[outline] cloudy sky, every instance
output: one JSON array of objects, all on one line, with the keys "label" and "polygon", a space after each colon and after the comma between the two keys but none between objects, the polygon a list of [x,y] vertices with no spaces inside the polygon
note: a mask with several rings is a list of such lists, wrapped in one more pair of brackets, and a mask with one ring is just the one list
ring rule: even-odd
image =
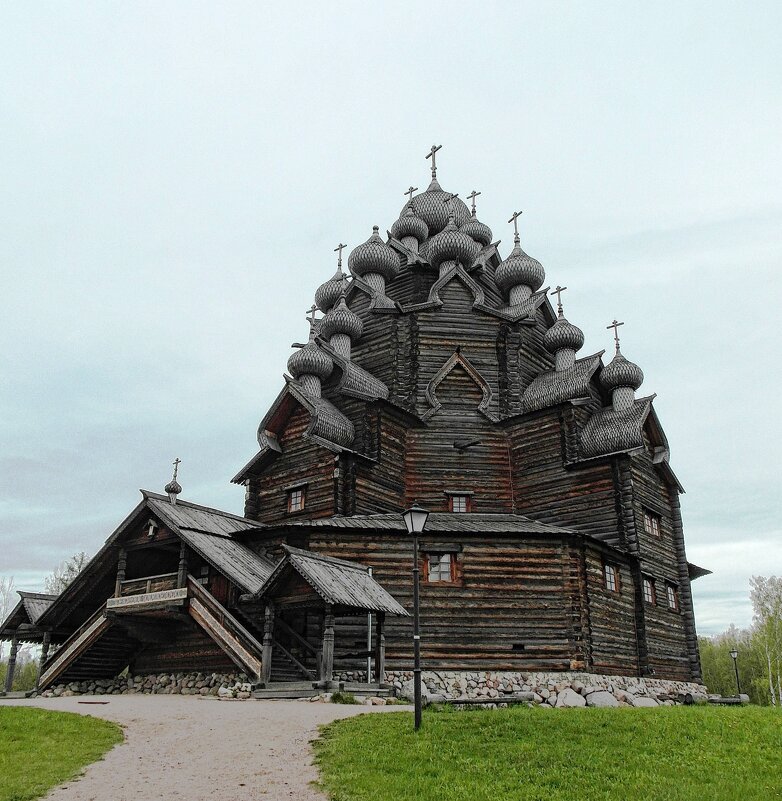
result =
[{"label": "cloudy sky", "polygon": [[4,3],[0,8],[0,259],[3,299],[0,321],[0,574],[14,575],[18,586],[35,590],[55,564],[78,549],[93,553],[139,498],[137,488],[162,488],[178,455],[186,498],[240,512],[244,493],[228,480],[255,452],[255,426],[279,390],[290,344],[305,336],[304,313],[318,284],[333,273],[336,243],[355,245],[396,219],[407,185],[427,186],[426,151],[437,142],[440,183],[451,192],[481,191],[480,215],[508,245],[508,214],[521,207],[523,246],[546,266],[548,283],[568,285],[566,313],[586,331],[586,353],[611,346],[607,324],[615,315],[624,320],[623,352],[641,365],[672,446],[672,465],[688,491],[683,500],[689,559],[715,571],[694,585],[699,629],[706,634],[749,623],[748,577],[782,572],[778,455],[780,451],[779,307],[782,300],[781,68],[779,3],[461,3],[196,3]]}]

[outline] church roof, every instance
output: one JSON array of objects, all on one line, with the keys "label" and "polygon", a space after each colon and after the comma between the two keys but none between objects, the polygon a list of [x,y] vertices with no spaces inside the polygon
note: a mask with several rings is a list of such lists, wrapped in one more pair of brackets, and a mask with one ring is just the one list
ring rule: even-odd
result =
[{"label": "church roof", "polygon": [[293,569],[323,598],[324,602],[343,609],[385,612],[399,616],[408,616],[408,612],[371,576],[365,566],[351,562],[284,545],[284,556],[257,595],[261,597],[271,592],[288,568]]},{"label": "church roof", "polygon": [[599,366],[602,352],[576,360],[572,366],[562,370],[551,370],[541,373],[534,378],[522,395],[522,407],[524,412],[530,412],[549,407],[565,401],[583,397],[590,397],[589,386],[591,378]]},{"label": "church roof", "polygon": [[580,453],[583,458],[589,458],[633,451],[644,446],[643,427],[651,408],[651,403],[655,396],[654,395],[639,399],[636,399],[628,409],[617,410],[610,406],[596,410],[581,432]]}]

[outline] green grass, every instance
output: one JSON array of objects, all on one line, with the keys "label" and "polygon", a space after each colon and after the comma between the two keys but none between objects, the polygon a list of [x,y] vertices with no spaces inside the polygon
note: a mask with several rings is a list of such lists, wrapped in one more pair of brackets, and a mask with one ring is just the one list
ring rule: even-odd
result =
[{"label": "green grass", "polygon": [[332,694],[331,699],[331,703],[340,704],[358,704],[354,694],[337,691]]},{"label": "green grass", "polygon": [[322,785],[335,801],[546,801],[744,801],[782,799],[782,713],[768,708],[663,707],[658,709],[617,709],[545,710],[524,708],[443,714],[425,711],[422,730],[416,735],[412,730],[412,713],[365,715],[329,724],[316,744],[316,758],[322,775]]},{"label": "green grass", "polygon": [[70,713],[54,712],[36,708],[7,706],[3,705],[0,709],[0,801],[25,801],[38,798],[51,788],[76,776],[84,766],[102,757],[107,750],[123,739],[122,729],[114,723]]}]

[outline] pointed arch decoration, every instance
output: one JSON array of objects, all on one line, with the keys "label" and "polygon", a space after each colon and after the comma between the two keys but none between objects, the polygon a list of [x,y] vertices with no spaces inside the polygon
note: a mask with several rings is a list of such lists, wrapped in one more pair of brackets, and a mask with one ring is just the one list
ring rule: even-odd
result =
[{"label": "pointed arch decoration", "polygon": [[498,418],[489,411],[492,398],[492,392],[488,383],[474,366],[457,349],[452,355],[436,373],[426,387],[425,396],[430,408],[421,415],[423,420],[427,420],[433,416],[443,407],[437,396],[437,389],[446,377],[458,366],[462,368],[479,388],[482,393],[482,399],[478,406],[478,411],[491,421],[496,422]]}]

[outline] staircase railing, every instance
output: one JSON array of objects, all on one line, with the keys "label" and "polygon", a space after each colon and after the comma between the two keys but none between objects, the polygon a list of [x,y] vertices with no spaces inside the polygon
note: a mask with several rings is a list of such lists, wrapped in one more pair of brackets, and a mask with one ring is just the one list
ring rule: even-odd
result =
[{"label": "staircase railing", "polygon": [[276,640],[273,640],[273,646],[281,651],[287,659],[288,659],[306,676],[311,680],[315,680],[315,673],[304,665]]}]

